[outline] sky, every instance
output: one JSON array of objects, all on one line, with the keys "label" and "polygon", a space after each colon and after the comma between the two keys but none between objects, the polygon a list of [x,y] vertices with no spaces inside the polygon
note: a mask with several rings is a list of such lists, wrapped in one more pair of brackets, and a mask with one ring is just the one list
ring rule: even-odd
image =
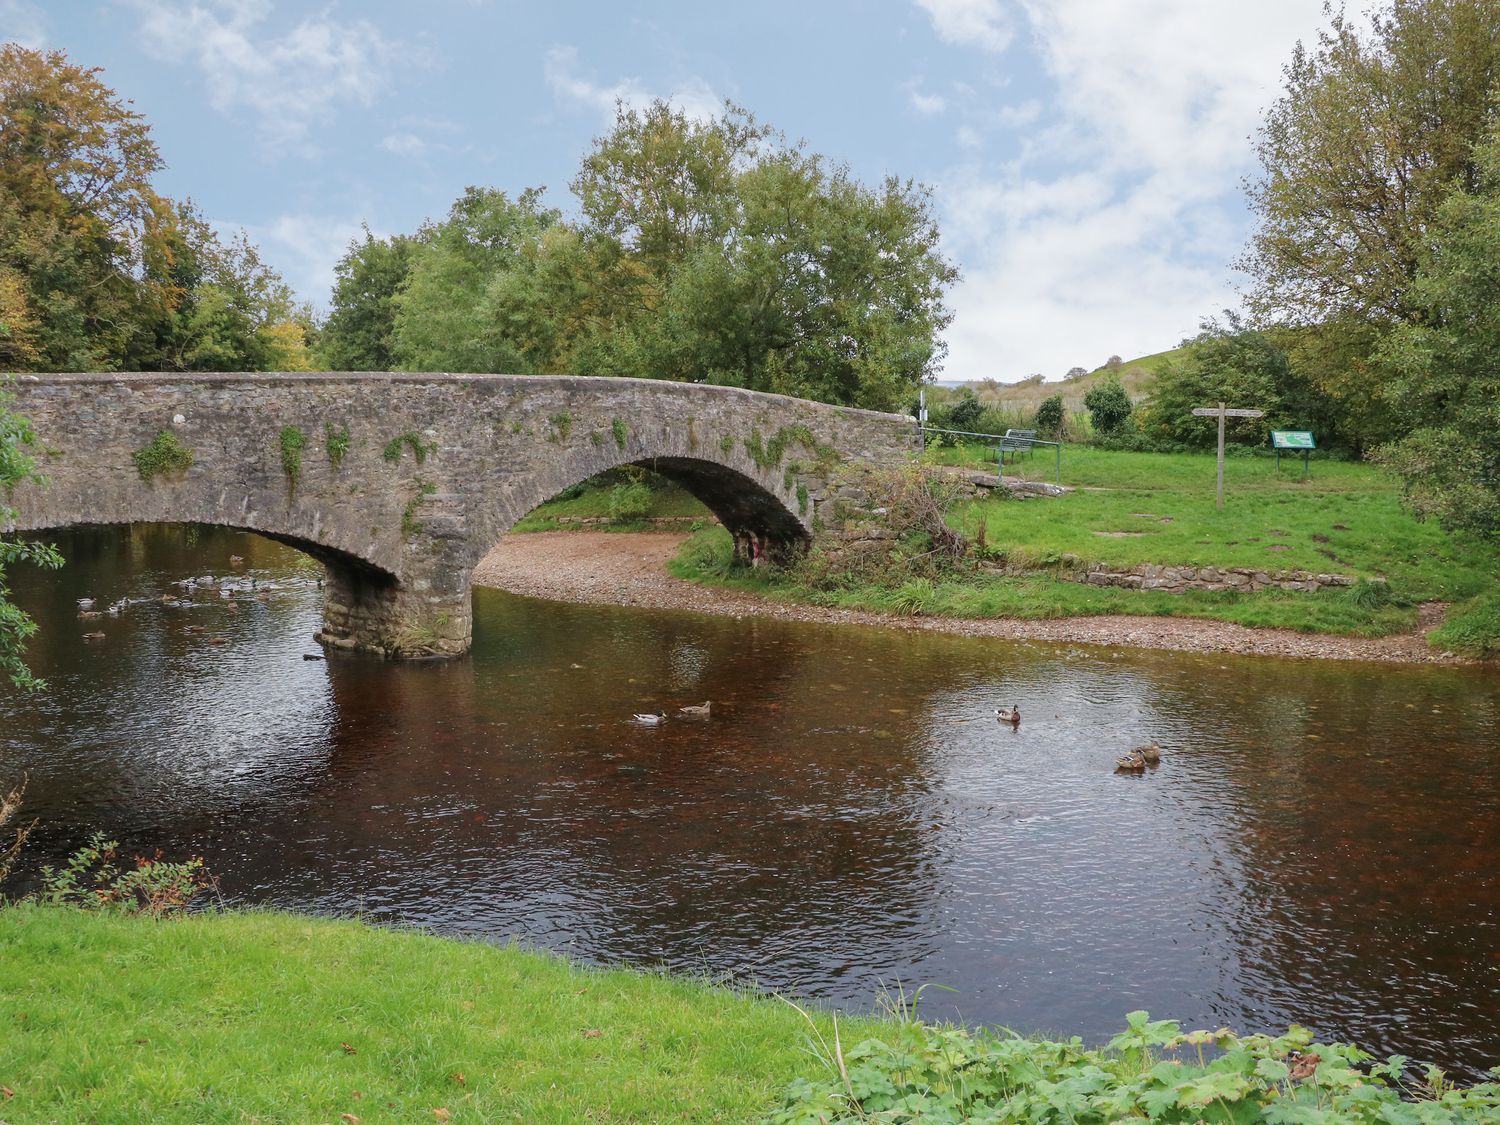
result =
[{"label": "sky", "polygon": [[102,79],[147,118],[167,166],[158,190],[191,200],[224,232],[243,228],[302,297],[326,310],[335,263],[364,224],[378,236],[415,231],[424,219],[441,217],[466,186],[545,187],[549,204],[573,212],[569,183],[594,139],[608,130],[617,100],[639,105],[660,96],[694,116],[710,116],[726,97],[872,184],[890,174],[930,186],[946,253],[959,267],[943,380],[1046,378],[1176,346],[1206,317],[1239,304],[1235,261],[1252,229],[1241,182],[1255,171],[1253,136],[1297,40],[1311,41],[1322,23],[1321,0],[776,0],[750,4],[455,0],[295,3],[287,0],[0,0],[0,39],[66,52],[73,63],[102,68]]}]

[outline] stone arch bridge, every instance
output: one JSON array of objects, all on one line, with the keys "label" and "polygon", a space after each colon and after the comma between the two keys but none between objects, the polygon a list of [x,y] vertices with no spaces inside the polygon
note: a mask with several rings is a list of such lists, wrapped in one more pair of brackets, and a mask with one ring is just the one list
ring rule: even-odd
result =
[{"label": "stone arch bridge", "polygon": [[248,529],[306,551],[328,567],[323,643],[399,656],[459,655],[468,649],[471,633],[470,578],[475,565],[518,519],[558,492],[601,471],[624,464],[644,465],[684,486],[706,504],[733,535],[739,554],[784,557],[802,549],[833,520],[833,475],[842,462],[893,463],[909,458],[917,443],[916,427],[906,418],[724,387],[621,378],[379,373],[279,373],[275,374],[54,374],[23,377],[13,385],[16,409],[31,419],[40,441],[43,485],[19,484],[7,501],[16,514],[3,531],[35,531],[82,524],[196,522]]}]

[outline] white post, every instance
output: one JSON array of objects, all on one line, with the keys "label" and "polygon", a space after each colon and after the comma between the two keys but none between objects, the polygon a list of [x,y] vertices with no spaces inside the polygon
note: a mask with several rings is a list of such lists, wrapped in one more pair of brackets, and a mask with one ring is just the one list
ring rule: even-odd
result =
[{"label": "white post", "polygon": [[1225,447],[1226,403],[1221,401],[1218,405],[1218,436],[1217,459],[1217,497],[1216,506],[1218,510],[1222,510],[1224,502],[1224,471]]}]

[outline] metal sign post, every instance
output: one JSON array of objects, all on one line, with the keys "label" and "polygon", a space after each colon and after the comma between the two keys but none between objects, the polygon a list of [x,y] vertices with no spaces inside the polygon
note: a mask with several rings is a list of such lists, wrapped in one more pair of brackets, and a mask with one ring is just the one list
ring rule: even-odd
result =
[{"label": "metal sign post", "polygon": [[1218,421],[1217,470],[1217,508],[1222,511],[1224,500],[1225,421],[1227,417],[1239,417],[1256,418],[1264,416],[1264,411],[1256,409],[1234,408],[1227,408],[1225,403],[1219,402],[1215,408],[1194,408],[1192,414],[1196,416],[1216,416]]}]

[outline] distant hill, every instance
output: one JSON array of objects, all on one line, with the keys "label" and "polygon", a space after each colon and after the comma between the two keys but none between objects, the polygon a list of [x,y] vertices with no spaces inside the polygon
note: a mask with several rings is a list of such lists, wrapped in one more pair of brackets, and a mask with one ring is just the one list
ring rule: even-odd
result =
[{"label": "distant hill", "polygon": [[[944,399],[964,387],[970,387],[985,404],[1016,410],[1033,411],[1045,399],[1059,393],[1063,395],[1065,408],[1071,411],[1083,410],[1083,398],[1089,389],[1107,376],[1110,368],[1102,365],[1093,371],[1071,380],[1042,381],[1033,379],[1009,384],[988,380],[973,381],[945,387]],[[1145,398],[1149,384],[1159,369],[1184,353],[1182,347],[1123,361],[1118,368],[1121,384],[1134,401]]]}]

